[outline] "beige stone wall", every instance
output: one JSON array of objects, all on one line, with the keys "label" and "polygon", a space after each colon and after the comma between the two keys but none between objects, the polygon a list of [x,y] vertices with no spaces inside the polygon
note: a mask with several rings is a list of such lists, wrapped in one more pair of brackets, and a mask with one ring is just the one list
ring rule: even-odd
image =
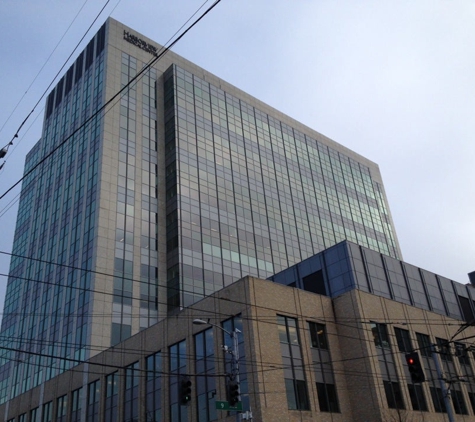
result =
[{"label": "beige stone wall", "polygon": [[[413,422],[417,421],[440,422],[447,420],[447,415],[434,413],[427,382],[422,385],[430,412],[396,411],[387,407],[378,360],[370,325],[370,321],[387,324],[391,344],[407,409],[411,409],[404,372],[394,333],[394,326],[410,330],[413,345],[417,345],[414,332],[450,339],[462,322],[356,290],[334,299],[254,278],[248,277],[218,292],[212,296],[132,337],[119,345],[95,356],[88,365],[80,365],[19,397],[9,402],[7,414],[5,405],[0,406],[0,414],[8,416],[5,420],[51,400],[55,403],[56,398],[97,379],[104,381],[105,375],[118,370],[121,375],[124,367],[137,361],[143,366],[145,358],[159,350],[163,352],[163,372],[168,372],[167,346],[187,339],[187,355],[193,356],[193,336],[206,327],[192,324],[194,318],[204,319],[218,325],[231,316],[242,314],[250,399],[255,421],[389,422]],[[311,411],[288,410],[276,318],[277,314],[297,318]],[[311,347],[307,321],[313,321],[326,326],[341,413],[320,413],[311,356]],[[215,329],[215,355],[217,360],[218,388],[216,399],[225,399],[225,384],[223,358],[220,342],[221,334]],[[470,416],[456,415],[456,421],[475,421],[465,386],[461,386]],[[189,407],[190,421],[196,421],[196,405],[194,397]],[[167,410],[167,377],[164,376],[163,403]],[[235,417],[222,412],[218,415],[222,421],[235,421]],[[461,337],[475,336],[475,330],[470,326]],[[189,358],[189,372],[194,373],[193,359]],[[165,421],[168,421],[168,413],[165,409]],[[146,385],[143,377],[140,385]]]}]

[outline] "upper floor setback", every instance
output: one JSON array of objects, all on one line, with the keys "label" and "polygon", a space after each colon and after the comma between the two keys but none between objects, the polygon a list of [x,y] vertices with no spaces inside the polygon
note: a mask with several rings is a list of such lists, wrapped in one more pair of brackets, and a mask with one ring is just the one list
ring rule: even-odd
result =
[{"label": "upper floor setback", "polygon": [[353,289],[357,289],[413,306],[457,319],[471,322],[475,319],[475,290],[471,284],[462,284],[402,261],[347,241],[343,241],[269,278],[272,281],[334,298]]}]

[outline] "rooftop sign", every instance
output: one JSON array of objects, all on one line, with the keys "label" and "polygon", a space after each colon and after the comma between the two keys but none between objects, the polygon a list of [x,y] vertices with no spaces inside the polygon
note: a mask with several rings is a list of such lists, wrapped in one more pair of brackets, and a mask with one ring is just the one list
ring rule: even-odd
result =
[{"label": "rooftop sign", "polygon": [[124,39],[130,43],[151,54],[155,56],[158,56],[158,48],[152,45],[132,34],[125,30],[124,31]]}]

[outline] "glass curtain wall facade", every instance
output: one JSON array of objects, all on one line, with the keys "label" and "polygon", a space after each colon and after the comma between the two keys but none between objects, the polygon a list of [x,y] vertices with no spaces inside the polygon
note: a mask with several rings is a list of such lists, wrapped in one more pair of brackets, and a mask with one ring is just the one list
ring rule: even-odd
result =
[{"label": "glass curtain wall facade", "polygon": [[165,72],[165,128],[168,279],[168,307],[187,306],[247,274],[266,278],[343,240],[347,239],[395,258],[399,255],[381,185],[373,179],[369,168],[340,152],[293,128],[178,66],[174,65]]},{"label": "glass curtain wall facade", "polygon": [[101,115],[92,116],[104,103],[104,71],[106,26],[104,25],[51,92],[46,101],[45,118],[42,137],[26,157],[25,174],[20,201],[1,331],[0,378],[0,403],[38,385],[74,365],[74,359],[82,360],[88,357],[88,324],[90,320],[90,290],[93,284],[92,264],[94,253],[95,227],[99,150],[101,139]]}]

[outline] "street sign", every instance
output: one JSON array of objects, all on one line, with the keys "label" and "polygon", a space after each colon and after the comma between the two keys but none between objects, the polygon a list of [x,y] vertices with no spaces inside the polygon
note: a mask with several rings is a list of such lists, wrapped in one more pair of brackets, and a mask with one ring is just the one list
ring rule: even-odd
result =
[{"label": "street sign", "polygon": [[230,411],[242,411],[242,402],[240,402],[236,403],[236,406],[230,406],[228,401],[215,401],[216,407],[217,410]]}]

